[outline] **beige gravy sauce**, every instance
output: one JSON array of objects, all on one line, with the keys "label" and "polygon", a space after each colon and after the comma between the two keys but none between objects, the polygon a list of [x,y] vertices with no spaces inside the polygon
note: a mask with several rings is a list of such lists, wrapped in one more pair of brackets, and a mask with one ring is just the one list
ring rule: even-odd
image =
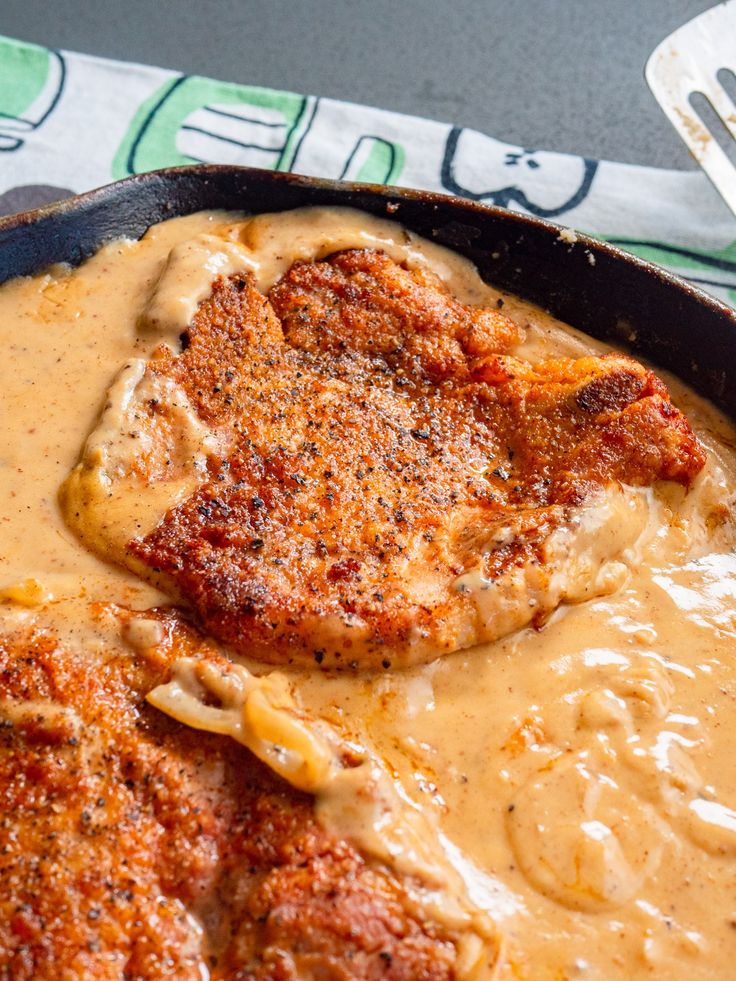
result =
[{"label": "beige gravy sauce", "polygon": [[[501,976],[521,978],[731,977],[736,949],[736,726],[731,724],[736,708],[736,561],[729,522],[719,527],[713,507],[730,501],[736,489],[735,431],[713,408],[668,377],[672,392],[710,450],[710,462],[689,496],[668,488],[653,507],[658,516],[615,593],[558,611],[541,632],[525,629],[495,644],[447,657],[415,670],[360,677],[290,673],[302,707],[375,752],[400,779],[402,793],[434,817],[476,906],[488,912],[506,938],[507,960]],[[216,271],[252,270],[266,289],[292,262],[352,245],[378,247],[410,264],[430,264],[463,300],[493,304],[501,294],[485,286],[466,262],[385,222],[341,210],[244,221],[232,214],[197,215],[154,226],[140,242],[112,242],[75,272],[59,267],[44,275],[7,284],[0,291],[0,328],[5,356],[0,364],[0,487],[6,504],[0,523],[0,630],[12,631],[20,621],[37,620],[90,649],[116,641],[88,618],[86,603],[94,598],[120,602],[142,610],[165,600],[153,587],[87,551],[62,520],[57,495],[108,400],[107,392],[125,365],[147,357],[160,341],[174,344],[208,284],[196,273],[211,260]],[[528,327],[522,356],[575,355],[604,348],[505,294],[505,311]],[[150,524],[151,515],[133,515],[127,505],[116,519],[126,528]],[[156,504],[168,507],[193,477],[186,473]]]}]

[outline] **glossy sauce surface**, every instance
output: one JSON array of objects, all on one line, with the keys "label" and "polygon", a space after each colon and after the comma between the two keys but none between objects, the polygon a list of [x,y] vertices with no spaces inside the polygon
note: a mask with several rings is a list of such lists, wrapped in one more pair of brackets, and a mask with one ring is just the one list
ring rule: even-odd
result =
[{"label": "glossy sauce surface", "polygon": [[[689,496],[668,488],[648,502],[651,521],[618,591],[592,602],[561,608],[539,632],[527,628],[493,645],[450,656],[416,670],[359,676],[293,672],[291,676],[303,707],[374,750],[398,776],[405,792],[436,818],[462,866],[476,904],[488,910],[507,939],[506,976],[528,978],[729,977],[736,949],[736,793],[734,703],[736,696],[736,559],[728,507],[736,488],[732,427],[704,402],[667,378],[678,402],[711,452],[709,464]],[[499,294],[481,284],[463,261],[408,238],[395,226],[373,225],[367,235],[365,215],[322,212],[307,235],[303,216],[242,225],[234,215],[197,215],[153,228],[140,243],[113,242],[76,272],[60,269],[0,289],[0,323],[6,355],[0,366],[0,484],[6,504],[0,536],[0,630],[30,619],[50,625],[94,652],[95,628],[86,611],[88,600],[105,599],[143,609],[164,601],[158,590],[88,552],[63,522],[57,496],[123,365],[148,354],[163,338],[173,344],[194,303],[192,277],[203,235],[225,254],[219,269],[240,261],[241,244],[272,257],[256,273],[266,289],[295,256],[323,255],[350,244],[382,247],[409,262],[429,261],[467,302],[494,303]],[[528,327],[522,356],[533,358],[603,349],[515,299],[504,296],[504,310]],[[129,512],[122,524],[132,528],[140,516]]]}]

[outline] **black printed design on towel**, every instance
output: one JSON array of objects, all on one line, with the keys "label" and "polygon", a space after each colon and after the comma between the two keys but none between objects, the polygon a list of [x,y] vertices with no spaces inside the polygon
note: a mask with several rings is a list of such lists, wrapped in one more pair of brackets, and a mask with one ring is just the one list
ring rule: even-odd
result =
[{"label": "black printed design on towel", "polygon": [[[542,202],[539,198],[544,187],[544,196],[550,197],[549,183],[545,177],[545,156],[548,160],[557,155],[544,155],[532,150],[504,151],[503,160],[489,160],[488,181],[492,181],[499,167],[513,169],[514,182],[483,188],[471,186],[469,177],[463,179],[458,173],[461,158],[478,160],[477,153],[459,152],[461,142],[473,139],[484,142],[489,151],[500,146],[497,141],[454,126],[448,135],[441,167],[441,181],[444,188],[453,194],[503,207],[518,205],[531,214],[544,218],[556,218],[577,207],[588,197],[598,166],[598,161],[581,157],[578,176],[568,178],[568,187],[560,182],[560,203]],[[567,174],[573,174],[568,157],[565,162]]]}]

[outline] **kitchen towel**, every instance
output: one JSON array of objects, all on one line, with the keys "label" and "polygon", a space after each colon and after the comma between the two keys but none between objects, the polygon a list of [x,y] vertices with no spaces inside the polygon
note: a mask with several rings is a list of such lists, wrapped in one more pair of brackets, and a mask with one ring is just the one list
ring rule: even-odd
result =
[{"label": "kitchen towel", "polygon": [[608,240],[683,275],[725,301],[736,304],[736,222],[702,173],[658,170],[515,146],[473,130],[341,101],[226,82],[161,69],[48,49],[0,36],[0,213],[9,213],[96,187],[129,175],[166,166],[204,162],[249,165],[318,176],[385,183],[450,193],[536,215]]}]

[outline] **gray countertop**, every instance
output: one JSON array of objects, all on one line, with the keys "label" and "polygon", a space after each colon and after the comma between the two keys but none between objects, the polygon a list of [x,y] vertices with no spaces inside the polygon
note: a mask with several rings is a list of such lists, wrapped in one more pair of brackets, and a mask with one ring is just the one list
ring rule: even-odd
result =
[{"label": "gray countertop", "polygon": [[634,163],[685,169],[695,166],[651,96],[642,75],[648,54],[670,31],[713,4],[708,0],[401,0],[225,0],[162,2],[147,0],[56,0],[52,5],[35,0],[4,0],[0,12],[0,33],[50,46],[170,67],[229,80],[354,101],[472,127],[512,143]]}]

